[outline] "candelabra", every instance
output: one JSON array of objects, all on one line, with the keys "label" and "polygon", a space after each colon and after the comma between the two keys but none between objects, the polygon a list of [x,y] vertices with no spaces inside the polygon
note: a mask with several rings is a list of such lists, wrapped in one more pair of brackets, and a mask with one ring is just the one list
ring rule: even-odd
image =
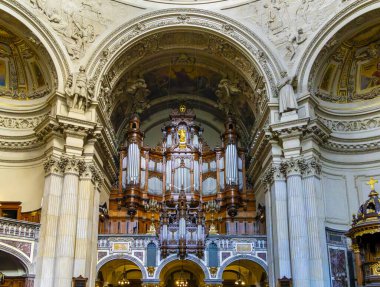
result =
[{"label": "candelabra", "polygon": [[157,200],[151,199],[150,198],[149,202],[144,204],[145,210],[146,212],[150,212],[151,214],[151,223],[148,231],[147,234],[154,235],[156,234],[156,229],[154,223],[154,214],[160,210],[160,205]]},{"label": "candelabra", "polygon": [[206,207],[205,205],[206,212],[211,214],[211,222],[209,230],[209,234],[218,234],[218,231],[215,225],[214,224],[214,214],[218,213],[220,209],[220,205],[219,204],[216,200],[212,200],[212,201],[207,202]]}]

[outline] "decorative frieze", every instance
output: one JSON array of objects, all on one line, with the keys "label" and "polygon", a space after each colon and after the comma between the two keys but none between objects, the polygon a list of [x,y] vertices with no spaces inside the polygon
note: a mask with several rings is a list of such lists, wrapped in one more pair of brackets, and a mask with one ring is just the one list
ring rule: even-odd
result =
[{"label": "decorative frieze", "polygon": [[334,120],[323,118],[319,116],[318,118],[332,131],[335,132],[355,132],[359,131],[370,130],[378,128],[380,128],[380,117],[374,117],[362,119],[346,121],[340,120]]},{"label": "decorative frieze", "polygon": [[6,117],[0,116],[0,127],[8,128],[13,129],[32,129],[42,122],[47,115],[45,114],[46,115],[42,115],[34,117],[18,118]]}]

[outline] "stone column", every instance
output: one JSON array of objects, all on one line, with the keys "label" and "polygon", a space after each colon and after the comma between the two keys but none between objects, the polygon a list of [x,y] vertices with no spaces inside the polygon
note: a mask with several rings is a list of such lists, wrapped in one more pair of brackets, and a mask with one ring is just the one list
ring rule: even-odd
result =
[{"label": "stone column", "polygon": [[74,273],[74,277],[79,277],[80,275],[89,279],[92,256],[92,238],[93,228],[94,200],[94,185],[92,181],[92,174],[89,163],[85,164],[83,172],[80,176],[78,198],[78,208],[77,227],[75,247]]},{"label": "stone column", "polygon": [[92,181],[94,185],[94,198],[93,203],[92,226],[91,250],[91,260],[89,282],[89,286],[95,286],[95,281],[97,277],[96,267],[97,265],[97,259],[98,237],[99,211],[100,193],[100,189],[103,182],[103,178],[100,171],[92,165]]},{"label": "stone column", "polygon": [[36,272],[35,287],[49,287],[54,286],[53,282],[54,278],[54,269],[58,222],[59,218],[59,211],[63,182],[63,176],[64,162],[58,157],[51,155],[44,161],[45,179],[43,199],[41,214],[41,225],[36,262]]},{"label": "stone column", "polygon": [[305,207],[308,231],[310,270],[310,287],[317,287],[330,286],[327,252],[326,234],[324,224],[324,219],[325,217],[322,196],[320,177],[321,167],[320,163],[314,157],[302,163],[303,183]]},{"label": "stone column", "polygon": [[308,229],[303,193],[303,190],[300,165],[300,160],[295,160],[291,159],[283,162],[282,168],[286,170],[287,180],[288,202],[289,232],[292,276],[293,287],[310,287],[309,256]]},{"label": "stone column", "polygon": [[78,159],[74,157],[66,157],[62,159],[66,162],[63,183],[63,187],[61,199],[60,213],[58,225],[56,252],[56,258],[55,262],[56,266],[54,274],[54,284],[51,286],[58,287],[66,287],[71,286],[73,274],[75,245],[76,240],[77,226],[78,198],[79,174],[83,161]]},{"label": "stone column", "polygon": [[[273,258],[275,258],[274,262],[274,278],[277,280],[284,277],[291,278],[289,239],[287,209],[287,188],[284,175],[281,171],[279,165],[272,165],[267,171],[264,178],[270,190],[270,218],[266,220],[271,222],[271,230]],[[266,201],[266,205],[268,208],[268,204]]]}]

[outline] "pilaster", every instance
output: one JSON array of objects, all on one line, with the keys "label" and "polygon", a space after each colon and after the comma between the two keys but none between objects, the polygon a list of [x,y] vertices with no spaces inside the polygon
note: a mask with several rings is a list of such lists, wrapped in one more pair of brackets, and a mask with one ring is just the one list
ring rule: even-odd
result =
[{"label": "pilaster", "polygon": [[305,207],[308,231],[310,266],[310,281],[312,287],[329,286],[329,276],[327,252],[326,234],[325,230],[324,221],[325,216],[323,207],[320,177],[322,167],[320,161],[315,157],[303,161],[301,167],[303,178],[303,183]]},{"label": "pilaster", "polygon": [[284,277],[291,278],[291,268],[289,244],[289,228],[288,217],[286,216],[287,212],[287,188],[284,174],[283,173],[279,164],[273,164],[266,170],[264,177],[264,183],[268,184],[268,187],[270,191],[270,207],[271,234],[273,247],[274,271],[274,276],[276,280]]},{"label": "pilaster", "polygon": [[62,159],[65,163],[65,168],[63,182],[63,187],[61,199],[60,212],[58,226],[56,254],[54,282],[53,286],[58,287],[69,287],[72,281],[76,238],[78,209],[78,196],[79,176],[84,164],[84,161],[73,156],[69,157],[64,157]]},{"label": "pilaster", "polygon": [[37,286],[46,287],[53,286],[54,274],[55,253],[57,241],[57,232],[60,206],[63,183],[63,173],[65,166],[61,158],[51,155],[44,160],[45,177],[45,181],[43,199],[43,203],[41,213],[41,225],[38,250],[37,254],[36,277],[35,282]]},{"label": "pilaster", "polygon": [[288,197],[288,207],[289,229],[290,249],[292,273],[292,281],[294,287],[310,287],[309,252],[308,229],[303,192],[301,173],[301,159],[291,159],[283,162],[281,167],[284,172],[286,172]]}]

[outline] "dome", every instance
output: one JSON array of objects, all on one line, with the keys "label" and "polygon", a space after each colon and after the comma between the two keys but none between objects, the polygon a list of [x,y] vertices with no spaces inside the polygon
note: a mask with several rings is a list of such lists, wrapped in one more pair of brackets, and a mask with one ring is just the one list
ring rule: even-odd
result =
[{"label": "dome", "polygon": [[340,30],[335,37],[328,42],[320,53],[313,68],[309,83],[310,89],[315,96],[323,101],[338,104],[343,104],[367,101],[378,97],[380,88],[380,27],[378,21],[378,16],[379,11],[373,11],[369,16],[356,18],[355,22]]},{"label": "dome", "polygon": [[42,48],[40,43],[32,36],[22,38],[12,31],[4,26],[0,23],[0,97],[2,97],[19,100],[29,100],[43,97],[49,94],[52,90],[53,85],[51,77],[55,74],[49,70],[49,58],[45,49]]}]

